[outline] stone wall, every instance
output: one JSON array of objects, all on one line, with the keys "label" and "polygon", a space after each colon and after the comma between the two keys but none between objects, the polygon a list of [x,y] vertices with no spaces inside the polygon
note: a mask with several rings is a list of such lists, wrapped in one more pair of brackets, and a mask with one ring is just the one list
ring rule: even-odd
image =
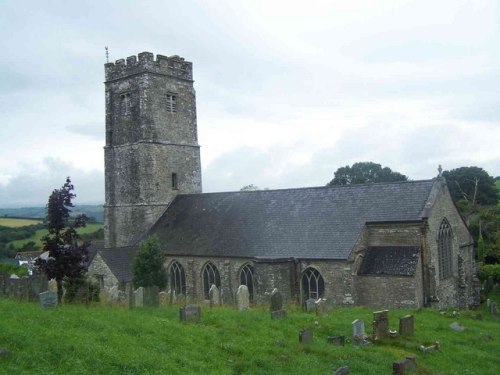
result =
[{"label": "stone wall", "polygon": [[385,308],[421,308],[423,303],[419,289],[418,281],[416,277],[380,276],[359,275],[354,277],[354,283],[356,290],[356,305],[374,307],[382,309]]},{"label": "stone wall", "polygon": [[39,293],[43,292],[48,290],[48,281],[44,275],[36,275],[19,278],[11,278],[9,274],[0,273],[0,297],[12,298],[19,301],[30,302],[38,301]]},{"label": "stone wall", "polygon": [[[443,179],[441,184],[435,193],[436,197],[428,221],[428,231],[426,244],[429,254],[429,271],[431,302],[433,307],[442,308],[452,307],[469,308],[479,303],[479,291],[477,285],[474,256],[473,241],[467,228],[456,208]],[[442,222],[446,217],[452,229],[452,276],[445,279],[439,278],[439,266],[438,245],[439,229]]]}]

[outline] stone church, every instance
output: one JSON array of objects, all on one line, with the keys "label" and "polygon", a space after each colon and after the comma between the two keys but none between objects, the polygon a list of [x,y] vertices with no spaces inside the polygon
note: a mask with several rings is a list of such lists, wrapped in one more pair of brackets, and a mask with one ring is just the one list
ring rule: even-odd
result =
[{"label": "stone church", "polygon": [[106,290],[131,291],[132,263],[140,242],[151,235],[157,235],[166,254],[164,264],[169,276],[167,291],[190,301],[206,300],[212,283],[220,289],[223,303],[232,304],[238,285],[247,285],[253,303],[266,303],[272,290],[277,288],[289,302],[301,303],[310,298],[324,298],[339,306],[356,305],[399,308],[440,307],[468,308],[478,304],[478,282],[476,278],[473,242],[467,227],[452,201],[445,180],[440,176],[430,180],[356,185],[236,192],[202,193],[200,153],[197,137],[196,103],[191,63],[177,56],[168,57],[145,52],[105,65],[106,131],[105,160],[105,246],[94,254],[88,271]]}]

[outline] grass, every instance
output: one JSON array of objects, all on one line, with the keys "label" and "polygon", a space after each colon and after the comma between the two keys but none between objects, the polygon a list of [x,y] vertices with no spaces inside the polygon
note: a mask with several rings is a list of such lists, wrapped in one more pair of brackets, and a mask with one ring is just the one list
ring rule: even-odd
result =
[{"label": "grass", "polygon": [[0,226],[10,227],[14,227],[14,228],[38,224],[42,222],[42,220],[36,219],[30,219],[10,218],[0,218]]},{"label": "grass", "polygon": [[[45,229],[37,230],[34,236],[20,240],[16,240],[11,242],[6,245],[8,245],[12,243],[15,248],[20,248],[27,243],[32,241],[41,248],[43,246],[41,241],[42,237],[46,235],[49,232]],[[92,233],[102,228],[103,224],[88,224],[83,228],[78,228],[77,231],[79,234],[83,234]]]},{"label": "grass", "polygon": [[[353,346],[349,343],[342,347],[326,344],[326,336],[343,335],[350,337],[352,321],[357,318],[363,319],[369,332],[373,309],[361,308],[337,308],[328,315],[318,317],[290,307],[287,319],[271,321],[269,312],[259,308],[241,313],[230,307],[211,309],[203,307],[201,322],[188,324],[179,321],[178,307],[125,309],[95,306],[88,308],[77,306],[63,306],[54,310],[42,310],[35,304],[20,303],[0,299],[0,347],[8,349],[9,355],[0,358],[0,372],[22,374],[40,373],[47,374],[322,374],[330,374],[339,367],[348,365],[352,374],[391,374],[393,361],[401,359],[406,355],[416,355],[419,374],[499,374],[500,320],[491,320],[483,310],[483,320],[473,319],[474,312],[461,312],[461,317],[453,318],[433,310],[390,310],[391,329],[397,328],[398,317],[411,313],[415,314],[416,331],[414,336],[389,339],[364,347]],[[298,343],[298,332],[305,328],[313,328],[314,342],[308,346]],[[424,354],[416,349],[422,344],[429,344],[437,340],[441,342],[441,351]],[[452,331],[448,326],[455,321],[468,328],[465,332]]]}]

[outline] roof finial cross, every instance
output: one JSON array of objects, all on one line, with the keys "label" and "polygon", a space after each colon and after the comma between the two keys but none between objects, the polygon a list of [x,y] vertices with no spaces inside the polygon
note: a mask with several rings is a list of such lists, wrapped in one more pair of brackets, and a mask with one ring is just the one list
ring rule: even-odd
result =
[{"label": "roof finial cross", "polygon": [[439,163],[438,170],[438,177],[442,177],[442,172],[443,170],[441,165]]}]

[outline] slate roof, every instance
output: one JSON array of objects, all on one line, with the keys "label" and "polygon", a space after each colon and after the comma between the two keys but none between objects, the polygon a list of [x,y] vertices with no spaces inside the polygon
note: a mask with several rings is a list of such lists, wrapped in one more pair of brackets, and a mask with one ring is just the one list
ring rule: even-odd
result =
[{"label": "slate roof", "polygon": [[416,181],[312,188],[178,195],[146,235],[157,234],[169,255],[217,256],[224,257],[250,257],[314,259],[347,259],[366,222],[393,222],[422,220],[428,211],[432,188],[436,180]]},{"label": "slate roof", "polygon": [[385,247],[369,247],[366,252],[358,274],[363,275],[373,275],[410,276],[414,276],[420,255],[420,248],[415,246],[387,246]]},{"label": "slate roof", "polygon": [[133,268],[132,266],[138,247],[130,246],[131,247],[114,248],[110,248],[100,249],[98,252],[102,257],[105,262],[117,279],[121,282],[131,282],[133,278]]}]

